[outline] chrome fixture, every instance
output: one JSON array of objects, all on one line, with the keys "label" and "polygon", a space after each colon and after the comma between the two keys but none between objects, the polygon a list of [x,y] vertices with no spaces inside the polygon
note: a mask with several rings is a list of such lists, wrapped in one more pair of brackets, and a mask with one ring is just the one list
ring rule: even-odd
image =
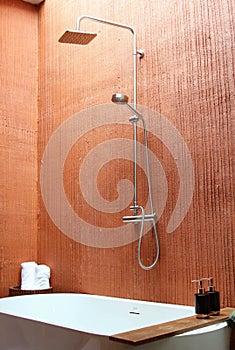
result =
[{"label": "chrome fixture", "polygon": [[124,103],[133,113],[134,111],[134,116],[133,116],[128,120],[133,123],[133,128],[134,148],[134,180],[133,178],[134,184],[134,191],[133,200],[134,206],[133,208],[135,217],[137,215],[139,208],[137,201],[137,175],[136,177],[137,171],[137,125],[136,123],[140,117],[143,121],[144,121],[143,117],[137,112],[137,110],[132,107],[131,106],[128,102],[129,98],[125,95],[120,93],[115,93],[117,94],[113,94],[112,99],[111,99],[114,103],[123,105]]},{"label": "chrome fixture", "polygon": [[[134,205],[129,208],[133,211],[133,216],[123,216],[123,222],[131,222],[135,224],[141,223],[138,247],[138,257],[139,265],[145,270],[151,270],[156,264],[159,257],[159,246],[156,225],[156,215],[153,209],[152,196],[150,182],[150,175],[148,155],[147,137],[147,133],[145,121],[142,115],[136,110],[137,100],[137,55],[140,59],[144,57],[144,50],[137,50],[136,45],[136,32],[131,26],[124,24],[86,15],[82,15],[77,20],[76,30],[66,30],[64,34],[60,37],[59,42],[62,43],[85,45],[89,44],[97,35],[96,33],[86,32],[80,30],[81,21],[86,19],[130,30],[133,36],[133,107],[128,104],[128,96],[121,94],[114,94],[111,101],[118,104],[124,104],[135,114],[128,120],[133,124],[134,146],[134,190],[133,203]],[[148,182],[149,198],[151,214],[145,214],[144,208],[137,203],[137,156],[136,152],[137,144],[137,123],[139,119],[141,120],[143,125],[146,154],[146,167]],[[147,266],[144,265],[141,260],[141,245],[144,227],[144,222],[151,222],[154,230],[156,245],[156,256],[154,261],[151,265]],[[142,215],[138,215],[140,211]]]},{"label": "chrome fixture", "polygon": [[[129,216],[124,216],[123,218],[123,222],[140,223],[142,220],[142,215],[131,215]],[[154,214],[145,214],[144,219],[144,221],[148,221],[151,222],[156,221],[156,213],[152,213]],[[137,208],[138,209],[140,209],[139,205]]]},{"label": "chrome fixture", "polygon": [[125,95],[120,93],[117,93],[112,95],[112,99],[111,99],[113,103],[120,104],[128,104],[128,96]]},{"label": "chrome fixture", "polygon": [[134,108],[129,104],[128,103],[129,99],[128,96],[125,95],[120,93],[117,93],[112,95],[112,99],[111,99],[113,103],[119,104],[123,105],[123,104],[127,106],[134,114],[129,120],[131,122],[138,121],[140,117],[140,119],[144,120],[143,116]]},{"label": "chrome fixture", "polygon": [[144,51],[140,49],[141,50],[136,50],[136,34],[135,29],[128,25],[95,17],[91,16],[83,15],[77,19],[76,30],[66,30],[64,34],[60,37],[59,42],[62,43],[68,43],[72,44],[87,45],[98,35],[95,33],[80,31],[81,21],[85,19],[91,20],[97,22],[114,26],[130,30],[133,35],[133,100],[134,108],[136,108],[137,98],[136,100],[137,92],[137,86],[136,82],[137,70],[137,62],[136,57],[143,58],[144,56]]},{"label": "chrome fixture", "polygon": [[[145,120],[143,116],[134,108],[128,103],[128,97],[123,94],[117,93],[112,96],[112,102],[122,105],[126,105],[134,114],[134,116],[130,117],[129,120],[134,126],[134,201],[134,205],[129,208],[134,211],[133,215],[123,217],[123,222],[130,222],[136,224],[141,223],[138,247],[138,257],[139,265],[145,270],[149,270],[153,268],[156,264],[158,260],[160,251],[157,231],[156,224],[157,218],[153,208],[151,184],[149,164],[149,159],[147,139],[147,130]],[[144,208],[137,203],[137,187],[136,189],[137,182],[137,141],[137,123],[140,119],[143,125],[144,133],[145,152],[146,162],[146,167],[147,177],[150,208],[151,214],[145,214]],[[144,224],[146,222],[151,222],[154,231],[156,246],[156,255],[154,261],[150,266],[146,266],[142,263],[141,256],[141,246],[143,234]],[[138,215],[139,211],[141,211],[141,215]]]}]

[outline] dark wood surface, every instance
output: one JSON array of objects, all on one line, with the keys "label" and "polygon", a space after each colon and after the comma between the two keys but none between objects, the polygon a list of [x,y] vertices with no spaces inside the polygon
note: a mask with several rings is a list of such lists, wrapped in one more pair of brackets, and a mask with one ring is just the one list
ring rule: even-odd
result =
[{"label": "dark wood surface", "polygon": [[139,329],[110,336],[110,340],[116,341],[133,345],[138,345],[158,340],[183,333],[201,328],[208,326],[225,321],[229,317],[234,310],[231,308],[223,308],[219,316],[210,317],[207,319],[198,319],[194,316],[184,318],[172,321]]}]

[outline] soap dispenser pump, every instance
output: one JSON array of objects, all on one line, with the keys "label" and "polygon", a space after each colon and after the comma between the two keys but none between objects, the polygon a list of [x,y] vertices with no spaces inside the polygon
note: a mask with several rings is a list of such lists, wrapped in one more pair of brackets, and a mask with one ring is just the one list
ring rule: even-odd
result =
[{"label": "soap dispenser pump", "polygon": [[209,318],[210,308],[210,298],[208,293],[205,293],[205,289],[203,287],[203,279],[199,279],[201,280],[194,280],[191,282],[198,282],[199,284],[198,293],[194,294],[194,302],[195,308],[196,318],[201,319],[205,319]]},{"label": "soap dispenser pump", "polygon": [[211,277],[205,279],[208,280],[209,280],[209,288],[206,294],[208,294],[210,299],[210,316],[216,316],[220,314],[220,295],[218,291],[215,291],[215,289],[213,283],[213,278]]}]

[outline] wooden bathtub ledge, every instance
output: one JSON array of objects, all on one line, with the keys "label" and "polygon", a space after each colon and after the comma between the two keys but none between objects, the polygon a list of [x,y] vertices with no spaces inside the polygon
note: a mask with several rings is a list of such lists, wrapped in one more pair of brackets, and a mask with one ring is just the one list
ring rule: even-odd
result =
[{"label": "wooden bathtub ledge", "polygon": [[231,314],[235,310],[232,308],[223,308],[218,316],[212,316],[208,319],[198,319],[194,316],[192,316],[172,321],[161,324],[150,326],[126,332],[113,335],[109,337],[110,340],[124,343],[132,345],[138,345],[158,340],[186,332],[191,331],[225,321]]}]

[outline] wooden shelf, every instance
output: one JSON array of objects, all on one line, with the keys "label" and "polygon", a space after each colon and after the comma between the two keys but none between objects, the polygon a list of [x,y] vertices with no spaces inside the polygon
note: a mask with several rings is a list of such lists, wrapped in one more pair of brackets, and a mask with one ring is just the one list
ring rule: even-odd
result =
[{"label": "wooden shelf", "polygon": [[216,316],[212,316],[207,319],[198,319],[194,316],[184,318],[164,323],[130,331],[113,335],[109,337],[110,340],[124,343],[132,345],[138,345],[158,340],[186,332],[191,331],[225,321],[231,314],[235,310],[232,308],[225,308],[220,310],[220,315]]}]

